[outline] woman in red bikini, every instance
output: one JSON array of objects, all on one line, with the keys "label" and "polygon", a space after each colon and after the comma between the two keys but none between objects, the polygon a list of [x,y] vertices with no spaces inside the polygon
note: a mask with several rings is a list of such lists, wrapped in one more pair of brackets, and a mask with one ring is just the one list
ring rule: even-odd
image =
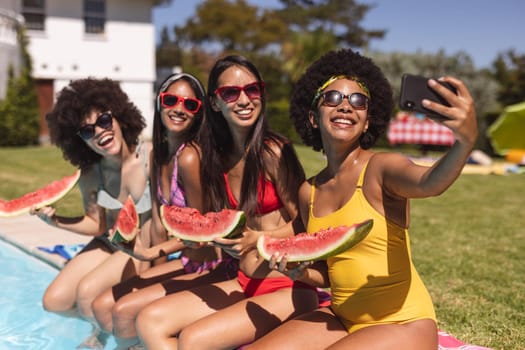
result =
[{"label": "woman in red bikini", "polygon": [[136,326],[141,340],[148,349],[178,349],[234,348],[252,341],[268,332],[286,320],[315,308],[319,305],[316,290],[308,285],[295,282],[277,271],[270,270],[267,262],[258,257],[255,245],[258,237],[263,234],[283,237],[292,233],[292,226],[297,214],[297,195],[299,186],[304,180],[304,172],[290,143],[268,129],[265,108],[264,83],[259,73],[252,63],[240,56],[228,56],[216,62],[210,73],[208,84],[209,112],[204,129],[211,134],[201,140],[203,156],[203,191],[213,198],[217,210],[226,207],[242,210],[247,214],[247,228],[240,239],[232,240],[217,240],[217,244],[239,259],[239,271],[236,279],[191,289],[165,297],[151,304],[139,313]]}]

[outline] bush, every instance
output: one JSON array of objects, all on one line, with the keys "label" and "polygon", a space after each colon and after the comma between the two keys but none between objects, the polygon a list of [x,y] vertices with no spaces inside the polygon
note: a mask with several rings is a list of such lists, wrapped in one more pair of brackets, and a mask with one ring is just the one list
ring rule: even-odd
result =
[{"label": "bush", "polygon": [[15,74],[14,69],[10,66],[7,91],[5,100],[0,102],[0,146],[18,146],[33,145],[38,143],[39,129],[39,114],[37,97],[34,82],[31,76],[31,60],[26,48],[27,46],[27,39],[21,27],[18,34],[18,40],[22,55],[22,67],[19,75]]}]

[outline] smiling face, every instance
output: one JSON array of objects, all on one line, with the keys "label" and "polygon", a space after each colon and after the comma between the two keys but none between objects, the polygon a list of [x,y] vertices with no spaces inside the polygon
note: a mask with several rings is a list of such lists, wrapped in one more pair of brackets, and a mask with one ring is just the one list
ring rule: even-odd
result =
[{"label": "smiling face", "polygon": [[[216,111],[220,111],[223,115],[231,129],[240,128],[249,128],[253,126],[261,114],[262,108],[262,103],[261,98],[254,97],[250,98],[243,89],[237,99],[231,102],[226,102],[216,93],[212,101],[212,108]],[[257,82],[257,78],[246,68],[235,65],[228,68],[218,77],[218,88],[229,86],[245,87],[250,84]]]},{"label": "smiling face", "polygon": [[361,106],[354,107],[349,100],[354,93],[367,94],[356,82],[348,79],[337,79],[322,91],[327,92],[333,90],[337,91],[344,96],[341,103],[334,107],[332,102],[329,106],[322,96],[317,102],[317,115],[311,111],[310,117],[310,121],[315,128],[319,128],[323,139],[330,138],[353,142],[358,142],[361,135],[365,132],[368,127],[368,109]]},{"label": "smiling face", "polygon": [[[164,92],[171,95],[176,95],[178,98],[177,103],[173,106],[167,107],[163,105],[161,112],[161,119],[162,123],[168,131],[168,132],[178,134],[188,130],[194,121],[195,113],[190,112],[185,104],[188,103],[192,111],[194,106],[194,101],[190,100],[186,101],[180,100],[185,98],[196,99],[196,95],[190,84],[181,78],[169,86],[169,88]],[[202,106],[198,107],[202,109]]]},{"label": "smiling face", "polygon": [[88,139],[83,139],[86,144],[95,152],[103,156],[113,156],[118,155],[121,151],[122,147],[126,145],[124,141],[118,120],[113,115],[111,127],[105,128],[100,125],[100,120],[97,124],[97,120],[108,111],[101,111],[94,109],[86,116],[83,124],[80,127],[87,125],[94,125],[94,136]]}]

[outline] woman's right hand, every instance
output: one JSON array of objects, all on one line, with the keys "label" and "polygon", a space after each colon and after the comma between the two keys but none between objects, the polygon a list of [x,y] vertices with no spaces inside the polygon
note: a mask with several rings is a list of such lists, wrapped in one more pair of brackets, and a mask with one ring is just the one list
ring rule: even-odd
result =
[{"label": "woman's right hand", "polygon": [[113,229],[108,230],[109,237],[108,238],[112,245],[121,251],[137,259],[145,261],[149,261],[149,257],[147,255],[147,250],[144,246],[141,237],[141,232],[140,228],[135,228],[135,237],[132,241],[128,242],[124,242],[114,241],[113,238],[115,233]]},{"label": "woman's right hand", "polygon": [[35,215],[40,219],[49,225],[57,227],[57,222],[55,214],[56,213],[56,209],[55,208],[50,206],[46,206],[41,208],[37,208],[36,206],[32,206],[29,211],[30,215]]}]

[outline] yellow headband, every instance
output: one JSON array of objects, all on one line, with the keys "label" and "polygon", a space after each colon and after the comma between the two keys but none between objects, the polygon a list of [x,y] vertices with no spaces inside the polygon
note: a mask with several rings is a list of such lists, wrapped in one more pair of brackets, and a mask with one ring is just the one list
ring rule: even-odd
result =
[{"label": "yellow headband", "polygon": [[365,93],[369,99],[371,101],[371,97],[368,88],[356,77],[351,77],[344,75],[339,75],[337,76],[332,76],[324,83],[317,89],[316,93],[312,102],[312,106],[314,106],[322,94],[324,89],[336,80],[341,79],[347,79],[355,82]]}]

